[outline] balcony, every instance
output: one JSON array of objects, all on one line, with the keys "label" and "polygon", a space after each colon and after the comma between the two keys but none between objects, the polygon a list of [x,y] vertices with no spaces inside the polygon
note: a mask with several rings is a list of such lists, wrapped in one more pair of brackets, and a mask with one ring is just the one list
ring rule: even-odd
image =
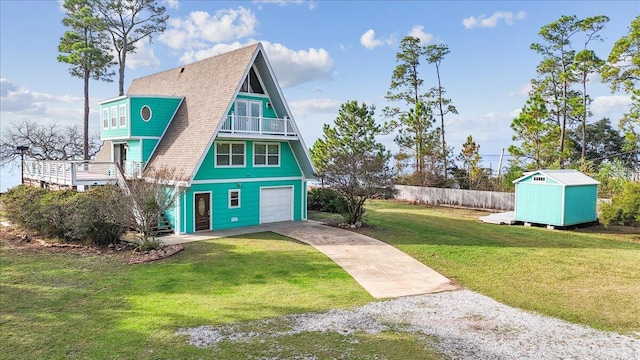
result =
[{"label": "balcony", "polygon": [[232,137],[258,135],[258,137],[276,137],[297,138],[298,134],[296,132],[291,119],[285,118],[268,118],[258,117],[240,116],[232,114],[228,116],[220,131],[220,135],[229,134],[237,135],[228,137]]},{"label": "balcony", "polygon": [[46,185],[60,188],[65,187],[71,188],[79,186],[94,185],[119,184],[124,181],[124,177],[131,178],[139,178],[141,173],[142,164],[138,162],[124,162],[122,171],[115,162],[71,161],[57,161],[25,160],[23,167],[23,176],[26,184],[39,186]]}]

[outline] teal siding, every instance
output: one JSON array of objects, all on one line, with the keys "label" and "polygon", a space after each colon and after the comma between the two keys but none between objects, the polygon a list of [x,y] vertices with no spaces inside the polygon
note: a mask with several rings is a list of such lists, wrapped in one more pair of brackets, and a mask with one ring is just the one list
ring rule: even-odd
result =
[{"label": "teal siding", "polygon": [[145,164],[149,159],[153,150],[154,150],[156,146],[159,141],[158,139],[141,139],[142,143],[141,160]]},{"label": "teal siding", "polygon": [[[244,141],[246,157],[244,167],[215,167],[214,156],[215,142],[208,151],[203,162],[197,172],[193,180],[226,179],[235,179],[271,177],[286,177],[301,176],[302,174],[295,157],[288,142],[280,142],[280,166],[276,167],[265,167],[253,166],[253,145],[254,141]],[[255,141],[261,143],[277,143],[279,142]],[[218,140],[222,142],[239,142],[235,141]]]},{"label": "teal siding", "polygon": [[[185,218],[183,231],[190,233],[194,232],[194,193],[211,193],[211,207],[212,225],[214,230],[255,225],[260,223],[260,187],[293,186],[293,220],[301,220],[303,215],[303,193],[303,180],[293,180],[291,181],[261,181],[243,182],[239,188],[237,182],[208,184],[194,184],[186,191],[181,199],[185,205],[181,212]],[[228,192],[231,188],[241,190],[240,208],[230,209],[228,205]]]},{"label": "teal siding", "polygon": [[[129,109],[129,100],[130,99],[126,98],[121,99],[101,104],[100,109],[100,118],[101,140],[122,139],[126,138],[130,136],[129,131],[130,120]],[[116,118],[116,126],[112,128],[111,120],[111,116],[110,114],[109,121],[109,127],[104,129],[103,120],[104,109],[109,109],[110,113],[111,115],[111,110],[115,106],[117,115]],[[120,105],[125,105],[127,119],[125,127],[120,127],[120,118],[119,120],[120,112]]]},{"label": "teal siding", "polygon": [[127,140],[126,142],[128,147],[127,152],[127,160],[130,161],[137,161],[137,162],[141,161],[141,144],[140,140],[135,139],[137,140]]},{"label": "teal siding", "polygon": [[[258,101],[262,102],[262,116],[266,118],[277,118],[275,111],[273,107],[269,108],[266,104],[271,100],[265,97],[253,96],[242,94],[238,94],[236,99],[245,100]],[[230,115],[235,113],[235,99],[228,114]]]},{"label": "teal siding", "polygon": [[565,212],[563,226],[592,222],[597,220],[596,206],[597,198],[597,185],[585,185],[583,186],[575,186],[567,187],[565,191]]},{"label": "teal siding", "polygon": [[516,220],[533,223],[556,225],[561,225],[562,219],[562,208],[563,186],[539,183],[527,182],[524,181],[516,184]]},{"label": "teal siding", "polygon": [[[131,128],[131,136],[136,137],[161,137],[171,120],[178,106],[181,102],[180,98],[137,97],[136,97],[130,97]],[[146,122],[141,119],[141,108],[146,105],[151,109],[152,116],[150,120]]]}]

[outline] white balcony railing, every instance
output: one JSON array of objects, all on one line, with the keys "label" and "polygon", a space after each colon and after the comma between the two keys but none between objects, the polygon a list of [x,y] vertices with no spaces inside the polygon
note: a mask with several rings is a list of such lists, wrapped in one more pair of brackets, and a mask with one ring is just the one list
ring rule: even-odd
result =
[{"label": "white balcony railing", "polygon": [[297,136],[291,119],[255,117],[234,115],[232,113],[227,119],[223,125],[221,131],[228,133],[237,133],[254,134],[267,135],[290,136]]},{"label": "white balcony railing", "polygon": [[[119,182],[120,171],[117,167],[117,163],[111,162],[75,161],[59,161],[25,160],[23,168],[23,177],[27,179],[66,186],[115,184]],[[136,162],[125,162],[124,175],[129,178],[140,177],[141,171],[141,164]]]}]

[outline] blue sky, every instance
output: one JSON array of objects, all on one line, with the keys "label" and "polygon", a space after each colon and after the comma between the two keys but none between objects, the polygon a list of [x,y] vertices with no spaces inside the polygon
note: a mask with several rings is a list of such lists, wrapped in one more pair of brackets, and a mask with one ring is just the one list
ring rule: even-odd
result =
[{"label": "blue sky", "polygon": [[[424,43],[445,43],[451,51],[440,66],[443,84],[460,114],[447,117],[445,125],[448,144],[455,147],[456,155],[468,135],[473,135],[487,166],[497,167],[499,151],[511,144],[511,121],[525,102],[527,87],[541,58],[529,49],[530,44],[537,41],[540,27],[556,20],[562,15],[591,16],[605,14],[612,20],[602,34],[604,41],[594,47],[601,57],[606,58],[614,42],[626,33],[630,21],[640,13],[640,1],[192,1],[171,0],[162,2],[170,18],[166,33],[139,47],[138,53],[128,59],[125,90],[133,79],[216,54],[257,41],[262,41],[307,145],[311,146],[321,134],[322,125],[335,119],[339,105],[350,99],[376,105],[382,123],[382,108],[389,105],[384,98],[388,89],[400,39],[409,34],[420,37]],[[57,45],[65,29],[61,23],[64,14],[58,1],[33,1],[1,0],[0,5],[0,131],[16,120],[53,121],[59,124],[80,124],[82,120],[82,80],[69,76],[67,64],[57,63]],[[628,95],[613,93],[596,78],[589,86],[595,120],[608,115],[615,124],[629,102]],[[117,96],[117,83],[94,82],[90,84],[92,133],[98,130],[98,101]],[[0,191],[19,183],[19,175],[4,168],[0,174]],[[435,85],[435,69],[425,64],[420,72],[427,88]],[[394,152],[393,134],[380,139]]]}]

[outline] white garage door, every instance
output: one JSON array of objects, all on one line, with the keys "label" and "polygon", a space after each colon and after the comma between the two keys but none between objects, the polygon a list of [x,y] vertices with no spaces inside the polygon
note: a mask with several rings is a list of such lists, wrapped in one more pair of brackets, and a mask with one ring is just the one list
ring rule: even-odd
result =
[{"label": "white garage door", "polygon": [[267,188],[261,189],[260,203],[261,215],[261,223],[268,223],[282,221],[288,221],[292,220],[292,192],[293,190],[290,186],[285,188]]}]

